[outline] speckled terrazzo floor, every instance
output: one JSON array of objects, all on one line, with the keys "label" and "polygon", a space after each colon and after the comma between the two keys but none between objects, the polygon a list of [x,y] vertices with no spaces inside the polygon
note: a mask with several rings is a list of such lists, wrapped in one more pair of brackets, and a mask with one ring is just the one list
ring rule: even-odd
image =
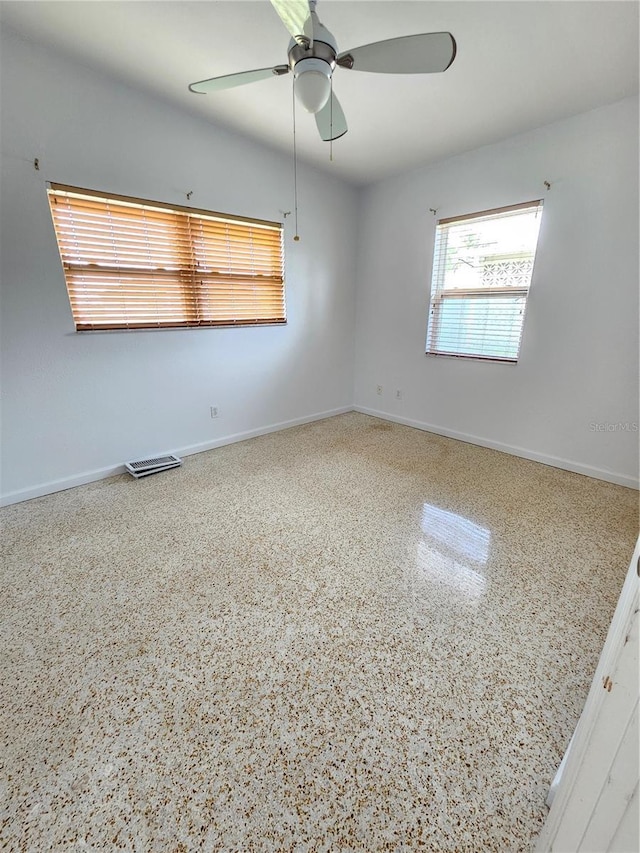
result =
[{"label": "speckled terrazzo floor", "polygon": [[118,477],[3,510],[2,683],[0,696],[2,847],[11,851],[118,850],[170,853],[193,851],[527,851],[544,818],[547,789],[579,716],[633,548],[637,527],[637,492],[353,413],[190,457],[183,468],[140,481]]}]

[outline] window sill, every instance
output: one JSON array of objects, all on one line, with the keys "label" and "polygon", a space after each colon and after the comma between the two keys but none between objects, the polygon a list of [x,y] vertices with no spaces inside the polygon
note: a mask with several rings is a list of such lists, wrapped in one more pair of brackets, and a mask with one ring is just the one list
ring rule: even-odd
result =
[{"label": "window sill", "polygon": [[518,362],[518,359],[510,359],[495,357],[446,353],[427,352],[424,354],[428,357],[443,358],[448,358],[460,360],[473,361],[487,363],[500,364],[508,366],[516,366]]},{"label": "window sill", "polygon": [[217,324],[188,325],[174,326],[161,326],[108,328],[88,329],[77,329],[67,334],[74,335],[114,334],[121,333],[134,333],[190,331],[206,329],[229,329],[238,328],[242,329],[255,328],[275,327],[288,325],[288,320],[282,321]]}]

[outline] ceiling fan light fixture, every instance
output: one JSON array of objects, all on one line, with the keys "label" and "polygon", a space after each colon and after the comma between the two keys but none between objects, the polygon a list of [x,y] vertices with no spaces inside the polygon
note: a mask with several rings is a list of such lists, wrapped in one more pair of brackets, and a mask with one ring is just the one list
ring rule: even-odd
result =
[{"label": "ceiling fan light fixture", "polygon": [[[348,130],[344,113],[332,88],[332,75],[336,66],[353,71],[390,74],[428,74],[446,71],[455,58],[457,47],[453,35],[448,32],[421,33],[387,39],[358,47],[339,53],[337,42],[333,35],[320,21],[316,12],[316,0],[271,0],[272,4],[291,36],[287,50],[287,64],[218,76],[193,83],[188,87],[193,93],[202,94],[223,90],[276,76],[285,76],[290,69],[294,75],[294,107],[296,97],[306,112],[315,114],[316,124],[322,140],[331,142],[343,136]],[[294,140],[295,136],[295,112],[294,108]]]},{"label": "ceiling fan light fixture", "polygon": [[294,68],[294,84],[296,96],[306,111],[313,114],[321,110],[328,101],[331,91],[331,79],[332,69],[330,65],[322,59],[308,58],[297,61]]}]

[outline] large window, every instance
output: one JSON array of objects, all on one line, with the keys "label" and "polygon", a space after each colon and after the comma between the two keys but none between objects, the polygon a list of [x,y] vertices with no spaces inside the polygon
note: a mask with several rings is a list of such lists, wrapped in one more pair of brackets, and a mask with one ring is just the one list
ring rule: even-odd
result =
[{"label": "large window", "polygon": [[136,199],[52,184],[48,195],[75,325],[78,331],[99,330],[271,324],[286,322],[283,271],[282,225]]},{"label": "large window", "polygon": [[476,358],[516,363],[519,354],[526,304],[532,276],[543,202],[539,201],[438,221],[436,233],[426,354]]}]

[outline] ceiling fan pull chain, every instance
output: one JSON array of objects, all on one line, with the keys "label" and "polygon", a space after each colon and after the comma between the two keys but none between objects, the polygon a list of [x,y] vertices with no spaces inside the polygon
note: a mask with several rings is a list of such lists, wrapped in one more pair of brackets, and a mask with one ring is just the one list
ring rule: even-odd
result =
[{"label": "ceiling fan pull chain", "polygon": [[294,76],[292,87],[292,106],[293,128],[294,184],[294,210],[295,230],[294,241],[298,242],[300,238],[298,234],[298,202],[297,179],[297,160],[296,137],[296,115],[295,80]]},{"label": "ceiling fan pull chain", "polygon": [[330,162],[334,161],[333,160],[333,153],[332,149],[333,143],[333,76],[331,76],[330,81],[330,146]]}]

